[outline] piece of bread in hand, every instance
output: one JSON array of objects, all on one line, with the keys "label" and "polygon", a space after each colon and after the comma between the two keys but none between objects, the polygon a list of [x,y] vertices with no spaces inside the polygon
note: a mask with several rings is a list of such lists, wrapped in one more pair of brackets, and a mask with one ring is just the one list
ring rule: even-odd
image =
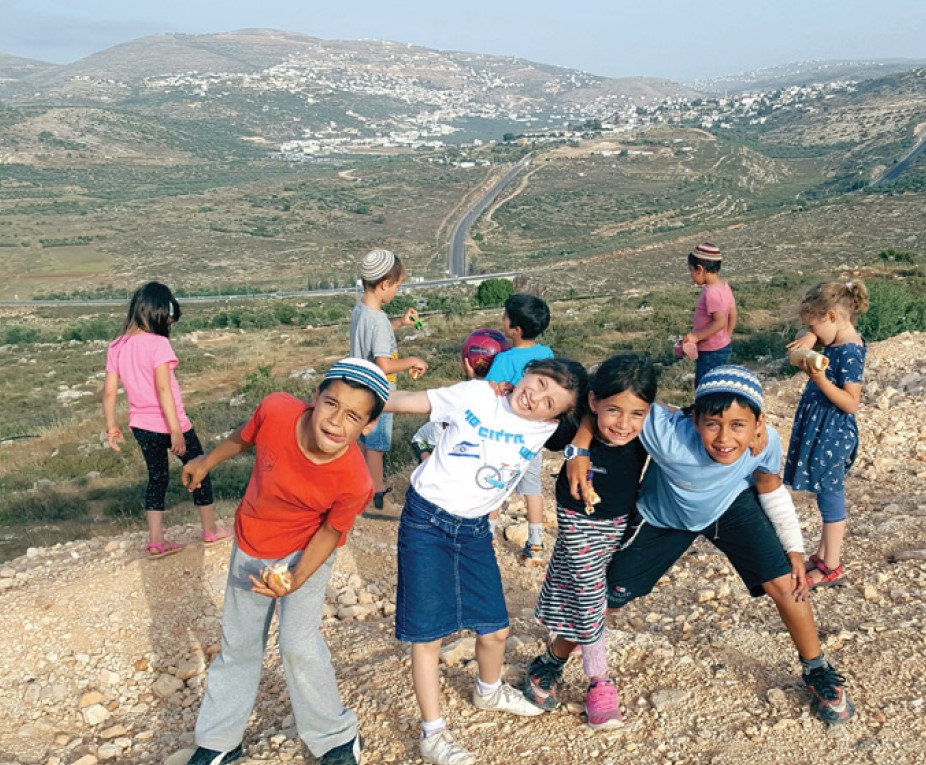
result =
[{"label": "piece of bread in hand", "polygon": [[288,592],[292,586],[292,575],[285,563],[276,563],[264,570],[262,578],[268,586],[272,584]]},{"label": "piece of bread in hand", "polygon": [[594,513],[595,507],[593,507],[601,502],[601,498],[593,488],[590,485],[587,489],[586,500],[586,513],[589,514]]}]

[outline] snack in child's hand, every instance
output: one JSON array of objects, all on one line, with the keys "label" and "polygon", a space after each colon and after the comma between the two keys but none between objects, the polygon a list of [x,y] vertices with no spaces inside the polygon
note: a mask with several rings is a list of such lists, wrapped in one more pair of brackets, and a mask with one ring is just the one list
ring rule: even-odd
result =
[{"label": "snack in child's hand", "polygon": [[264,570],[262,577],[268,586],[273,584],[288,592],[292,586],[292,575],[285,564],[281,563],[275,563]]},{"label": "snack in child's hand", "polygon": [[601,498],[597,493],[592,486],[588,486],[586,496],[586,514],[592,514],[595,510],[595,506],[601,502]]},{"label": "snack in child's hand", "polygon": [[818,371],[825,370],[829,364],[829,360],[823,355],[815,351],[805,348],[798,348],[791,353],[789,360],[792,365],[797,367],[801,367],[805,359],[810,367]]}]

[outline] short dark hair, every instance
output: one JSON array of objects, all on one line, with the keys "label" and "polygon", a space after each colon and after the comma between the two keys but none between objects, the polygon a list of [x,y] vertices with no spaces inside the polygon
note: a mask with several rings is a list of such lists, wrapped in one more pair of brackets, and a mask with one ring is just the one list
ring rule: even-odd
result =
[{"label": "short dark hair", "polygon": [[357,380],[341,377],[330,377],[322,380],[318,387],[318,392],[322,393],[335,382],[341,382],[350,387],[356,389],[362,389],[368,392],[372,400],[372,405],[368,421],[372,421],[378,418],[384,409],[385,404],[374,392],[370,387]]},{"label": "short dark hair", "polygon": [[694,402],[693,416],[696,422],[700,417],[707,415],[719,415],[726,411],[734,403],[750,409],[754,414],[757,421],[762,412],[755,402],[743,396],[730,392],[721,391],[702,396]]},{"label": "short dark hair", "polygon": [[720,271],[721,264],[721,260],[708,260],[699,258],[692,253],[689,253],[687,257],[688,266],[692,268],[702,267],[707,273],[716,273]]},{"label": "short dark hair", "polygon": [[655,366],[649,358],[643,354],[633,353],[622,353],[610,357],[603,362],[594,373],[589,387],[597,399],[602,400],[629,391],[645,402],[652,404],[655,400],[657,389],[657,375]]},{"label": "short dark hair", "polygon": [[550,321],[550,312],[547,303],[541,298],[529,294],[517,293],[512,295],[505,301],[504,308],[511,326],[520,329],[522,338],[527,339],[534,339],[546,330]]},{"label": "short dark hair", "polygon": [[394,255],[394,261],[393,265],[387,273],[374,280],[360,279],[365,290],[373,290],[377,286],[384,281],[389,280],[393,282],[399,281],[404,278],[407,274],[405,267],[398,255]]}]

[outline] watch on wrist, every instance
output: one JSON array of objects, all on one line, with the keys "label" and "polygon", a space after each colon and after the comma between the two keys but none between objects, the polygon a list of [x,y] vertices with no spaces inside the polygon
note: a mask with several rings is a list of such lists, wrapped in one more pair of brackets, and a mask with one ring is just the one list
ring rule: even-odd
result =
[{"label": "watch on wrist", "polygon": [[578,447],[571,443],[566,445],[563,452],[565,460],[570,460],[580,456],[584,457],[588,457],[590,453],[588,449]]}]

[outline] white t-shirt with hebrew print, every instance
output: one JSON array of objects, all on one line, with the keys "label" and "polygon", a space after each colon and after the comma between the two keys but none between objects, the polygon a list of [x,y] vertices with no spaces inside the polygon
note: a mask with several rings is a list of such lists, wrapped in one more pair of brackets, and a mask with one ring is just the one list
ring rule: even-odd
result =
[{"label": "white t-shirt with hebrew print", "polygon": [[427,390],[431,407],[430,420],[449,423],[431,457],[419,466],[411,476],[411,483],[418,494],[447,512],[465,518],[476,518],[487,514],[498,506],[514,489],[532,457],[540,451],[557,426],[556,421],[531,421],[513,414],[507,396],[498,396],[489,383],[481,380],[471,380],[448,387]]}]

